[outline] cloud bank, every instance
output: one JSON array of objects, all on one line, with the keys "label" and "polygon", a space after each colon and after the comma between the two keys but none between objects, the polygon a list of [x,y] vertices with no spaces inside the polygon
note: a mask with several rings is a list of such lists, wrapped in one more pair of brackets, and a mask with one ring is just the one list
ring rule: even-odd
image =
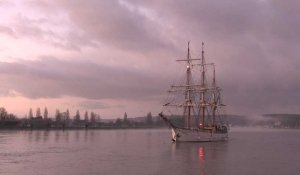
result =
[{"label": "cloud bank", "polygon": [[[285,2],[277,0],[230,1],[190,0],[185,1],[177,0],[173,1],[167,0],[139,1],[134,0],[104,1],[89,0],[85,1],[68,1],[64,0],[50,1],[31,1],[1,1],[0,6],[4,13],[0,25],[0,79],[1,83],[0,92],[1,96],[23,96],[30,99],[46,98],[50,99],[71,96],[86,99],[86,103],[76,102],[81,105],[99,109],[106,108],[102,103],[87,101],[92,100],[110,100],[125,99],[141,104],[143,100],[145,104],[140,106],[140,113],[147,113],[143,109],[149,100],[161,101],[162,95],[172,80],[176,80],[180,74],[178,67],[172,61],[186,56],[186,42],[192,40],[192,56],[199,57],[201,41],[204,41],[207,60],[217,63],[217,71],[218,81],[223,90],[225,103],[227,102],[230,113],[246,114],[251,113],[299,113],[300,97],[298,90],[300,86],[298,79],[300,62],[298,44],[300,40],[300,25],[298,17],[298,11],[300,4],[295,0]],[[152,106],[156,111],[160,108]]]}]

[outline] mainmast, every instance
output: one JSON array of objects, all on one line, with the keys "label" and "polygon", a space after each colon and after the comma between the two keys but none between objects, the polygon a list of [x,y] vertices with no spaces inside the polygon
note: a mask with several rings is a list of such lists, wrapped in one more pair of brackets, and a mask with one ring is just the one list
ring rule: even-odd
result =
[{"label": "mainmast", "polygon": [[204,50],[204,44],[202,41],[202,47],[201,62],[201,66],[202,70],[201,75],[201,84],[200,84],[202,91],[201,89],[200,98],[200,116],[201,120],[199,124],[200,128],[204,128],[205,124],[205,110],[206,106],[205,101],[205,90],[204,92],[205,88],[205,67]]},{"label": "mainmast", "polygon": [[191,63],[190,54],[190,50],[189,46],[190,42],[189,40],[188,45],[187,62],[187,68],[186,72],[187,76],[186,83],[186,93],[185,98],[186,102],[185,109],[185,117],[186,115],[185,124],[186,128],[190,128],[191,109],[192,108],[191,91],[191,86],[190,88],[191,82]]}]

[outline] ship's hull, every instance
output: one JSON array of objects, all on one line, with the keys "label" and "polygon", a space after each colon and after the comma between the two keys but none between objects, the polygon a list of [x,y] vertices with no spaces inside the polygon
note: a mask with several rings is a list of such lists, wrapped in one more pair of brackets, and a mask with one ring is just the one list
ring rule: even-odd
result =
[{"label": "ship's hull", "polygon": [[172,141],[177,142],[205,142],[220,141],[224,141],[228,140],[228,130],[227,126],[221,125],[212,127],[198,128],[182,128],[178,127],[171,123],[171,121],[165,117],[161,112],[159,116],[168,124],[171,129],[172,133]]},{"label": "ship's hull", "polygon": [[203,142],[222,141],[226,141],[228,138],[228,132],[215,132],[212,130],[193,129],[179,128],[171,128],[172,134],[172,140],[176,142]]}]

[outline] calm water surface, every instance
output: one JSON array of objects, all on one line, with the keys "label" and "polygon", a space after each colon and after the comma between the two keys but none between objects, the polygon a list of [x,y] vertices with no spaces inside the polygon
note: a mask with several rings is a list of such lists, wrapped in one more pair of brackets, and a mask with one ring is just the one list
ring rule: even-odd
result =
[{"label": "calm water surface", "polygon": [[91,175],[95,174],[112,175],[130,174],[145,175],[153,175],[157,174],[166,175],[195,175],[288,175],[300,175],[300,130],[290,130],[236,129],[233,128],[230,132],[230,139],[228,142],[206,143],[179,143],[173,144],[170,140],[170,131],[165,129],[157,130],[99,130],[45,131],[0,131],[0,174],[19,175],[32,175],[36,174],[41,175]]}]

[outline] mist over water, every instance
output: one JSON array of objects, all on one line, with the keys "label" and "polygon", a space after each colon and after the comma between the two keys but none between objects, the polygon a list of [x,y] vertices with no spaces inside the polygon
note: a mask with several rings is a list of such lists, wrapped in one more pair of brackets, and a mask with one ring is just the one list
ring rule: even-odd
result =
[{"label": "mist over water", "polygon": [[170,133],[169,129],[149,130],[98,130],[46,131],[42,130],[30,131],[0,131],[0,174],[7,174],[23,175],[36,174],[46,175],[59,174],[125,174],[139,174],[143,175],[154,174],[170,174],[174,175],[191,174],[204,175],[223,174],[227,175],[253,174],[260,175],[270,174],[274,175],[289,174],[298,174],[300,171],[298,164],[300,159],[299,147],[300,143],[300,130],[249,128],[231,128],[229,141],[225,142],[189,143],[172,143],[170,137]]}]

